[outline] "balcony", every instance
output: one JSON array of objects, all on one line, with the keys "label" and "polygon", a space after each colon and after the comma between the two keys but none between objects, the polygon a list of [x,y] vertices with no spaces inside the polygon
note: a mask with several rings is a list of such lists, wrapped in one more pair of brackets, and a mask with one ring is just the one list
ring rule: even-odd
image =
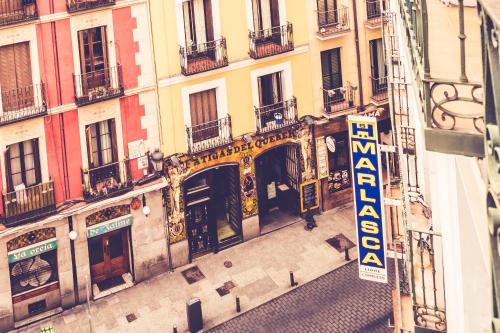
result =
[{"label": "balcony", "polygon": [[69,13],[81,11],[88,10],[101,7],[110,6],[115,4],[115,0],[67,0],[67,10]]},{"label": "balcony", "polygon": [[367,19],[365,22],[365,26],[371,29],[379,28],[381,26],[382,20],[382,12],[379,0],[367,0],[366,3]]},{"label": "balcony", "polygon": [[17,1],[0,1],[0,26],[3,26],[20,23],[36,19],[38,18],[38,10],[36,0],[19,0]]},{"label": "balcony", "polygon": [[297,103],[295,96],[292,99],[261,107],[255,107],[256,122],[257,128],[257,132],[261,134],[270,132],[296,124],[298,122]]},{"label": "balcony", "polygon": [[46,183],[43,183],[23,189],[3,194],[2,197],[5,225],[9,227],[15,226],[26,223],[31,222],[49,215],[56,211],[56,206],[54,188],[54,184],[52,180]]},{"label": "balcony", "polygon": [[45,95],[45,86],[43,82],[39,84],[31,85],[26,87],[9,90],[0,90],[1,103],[0,104],[0,126],[31,118],[42,116],[47,114],[47,105]]},{"label": "balcony", "polygon": [[186,76],[204,72],[223,67],[228,65],[226,42],[225,38],[221,38],[221,39],[200,44],[193,45],[188,47],[180,47],[181,70],[182,74]]},{"label": "balcony", "polygon": [[251,58],[258,59],[283,53],[291,51],[294,49],[293,33],[293,27],[291,23],[287,23],[286,25],[255,31],[249,31],[249,46],[250,50],[249,53]]},{"label": "balcony", "polygon": [[122,96],[124,95],[124,90],[121,66],[120,64],[116,67],[112,67],[99,70],[78,75],[74,75],[74,80],[75,102],[78,106],[82,106],[107,100]]},{"label": "balcony", "polygon": [[336,37],[350,31],[349,8],[345,6],[341,6],[341,8],[333,10],[325,11],[317,11],[318,29],[317,36],[321,39],[326,39]]},{"label": "balcony", "polygon": [[348,111],[356,108],[354,103],[355,99],[355,92],[357,88],[349,84],[345,87],[343,87],[332,89],[326,89],[322,88],[323,99],[324,107],[324,111],[327,116],[336,115],[344,114]]},{"label": "balcony", "polygon": [[188,153],[192,154],[208,150],[228,144],[232,143],[231,119],[229,115],[227,117],[212,121],[199,125],[188,127],[186,127],[188,143]]},{"label": "balcony", "polygon": [[85,201],[90,202],[120,195],[130,191],[133,187],[130,170],[130,160],[124,160],[120,162],[115,162],[95,168],[82,169],[83,195]]},{"label": "balcony", "polygon": [[[485,124],[483,100],[493,93],[484,93],[482,87],[482,58],[481,51],[488,48],[482,48],[480,34],[481,28],[478,22],[477,8],[465,8],[462,2],[459,6],[448,7],[437,1],[426,0],[416,4],[409,1],[400,1],[398,8],[401,25],[403,46],[409,55],[410,73],[417,89],[417,102],[421,111],[420,115],[424,124],[426,149],[432,151],[469,156],[484,156],[484,142]],[[439,30],[439,34],[428,33]]]},{"label": "balcony", "polygon": [[372,91],[371,99],[370,97],[372,103],[378,106],[389,103],[388,102],[388,85],[387,76],[386,76],[378,78],[370,77],[371,81]]}]

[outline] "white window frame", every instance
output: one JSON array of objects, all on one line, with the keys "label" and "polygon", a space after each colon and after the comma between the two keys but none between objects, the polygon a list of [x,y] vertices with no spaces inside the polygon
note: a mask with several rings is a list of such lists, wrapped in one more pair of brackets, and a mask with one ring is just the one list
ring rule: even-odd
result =
[{"label": "white window frame", "polygon": [[[185,30],[184,32],[185,27],[184,22],[183,7],[183,3],[190,0],[176,0],[176,16],[177,34],[178,42],[180,47],[186,47],[185,38]],[[221,38],[221,28],[220,9],[220,5],[219,0],[211,0],[212,8],[212,14],[214,34],[214,40],[217,40]]]},{"label": "white window frame", "polygon": [[252,98],[254,107],[260,107],[259,102],[259,96],[258,79],[259,77],[281,71],[282,75],[283,101],[289,100],[293,98],[293,88],[292,79],[291,62],[289,61],[287,62],[278,64],[265,67],[255,70],[251,71]]},{"label": "white window frame", "polygon": [[[252,4],[252,0],[245,0],[246,13],[247,21],[247,25],[248,29],[250,32],[254,32],[253,11]],[[281,26],[285,25],[287,23],[286,6],[285,0],[278,0],[279,7],[280,25]],[[268,1],[270,0],[265,0]]]},{"label": "white window frame", "polygon": [[[196,93],[212,89],[216,90],[217,120],[219,120],[224,118],[228,116],[227,91],[226,81],[224,77],[220,79],[218,79],[197,84],[182,88],[182,102],[183,106],[184,122],[187,127],[191,127],[190,95]],[[191,138],[188,144],[192,146],[193,145],[192,138]]]}]

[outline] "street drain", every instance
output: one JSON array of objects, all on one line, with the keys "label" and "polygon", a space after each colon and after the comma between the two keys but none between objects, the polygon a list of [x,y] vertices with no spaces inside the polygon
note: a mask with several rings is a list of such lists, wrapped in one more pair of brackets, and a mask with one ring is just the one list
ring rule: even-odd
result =
[{"label": "street drain", "polygon": [[326,240],[326,242],[336,249],[338,252],[342,252],[346,250],[344,249],[349,249],[355,247],[355,244],[344,235],[341,233],[331,238]]},{"label": "street drain", "polygon": [[216,290],[221,297],[226,295],[230,293],[230,290],[234,288],[236,285],[231,281],[227,281],[220,287],[216,289]]},{"label": "street drain", "polygon": [[224,265],[226,268],[231,268],[233,264],[232,263],[231,261],[226,261],[225,260]]},{"label": "street drain", "polygon": [[137,319],[136,315],[132,313],[133,314],[130,314],[126,315],[126,318],[129,323],[133,321],[137,320]]}]

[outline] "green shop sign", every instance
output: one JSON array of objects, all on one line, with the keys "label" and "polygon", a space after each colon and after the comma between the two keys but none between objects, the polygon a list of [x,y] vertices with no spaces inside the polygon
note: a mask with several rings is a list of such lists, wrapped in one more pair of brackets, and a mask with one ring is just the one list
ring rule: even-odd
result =
[{"label": "green shop sign", "polygon": [[87,238],[92,238],[112,231],[127,227],[132,225],[133,219],[132,215],[127,215],[108,221],[98,224],[92,226],[87,228]]},{"label": "green shop sign", "polygon": [[30,246],[13,251],[8,253],[8,259],[9,263],[13,263],[19,261],[32,257],[57,249],[57,244],[56,239],[50,239]]}]

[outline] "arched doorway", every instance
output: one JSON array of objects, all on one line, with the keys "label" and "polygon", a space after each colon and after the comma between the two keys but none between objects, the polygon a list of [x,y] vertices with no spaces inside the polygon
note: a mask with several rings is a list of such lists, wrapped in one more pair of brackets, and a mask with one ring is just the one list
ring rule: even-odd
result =
[{"label": "arched doorway", "polygon": [[256,157],[255,162],[259,215],[260,226],[261,234],[264,234],[300,220],[299,211],[300,158],[299,145],[295,144],[286,144],[271,149]]},{"label": "arched doorway", "polygon": [[239,164],[217,166],[192,175],[184,181],[185,217],[190,255],[190,260],[196,257],[209,252],[216,252],[242,241],[240,187]]}]

